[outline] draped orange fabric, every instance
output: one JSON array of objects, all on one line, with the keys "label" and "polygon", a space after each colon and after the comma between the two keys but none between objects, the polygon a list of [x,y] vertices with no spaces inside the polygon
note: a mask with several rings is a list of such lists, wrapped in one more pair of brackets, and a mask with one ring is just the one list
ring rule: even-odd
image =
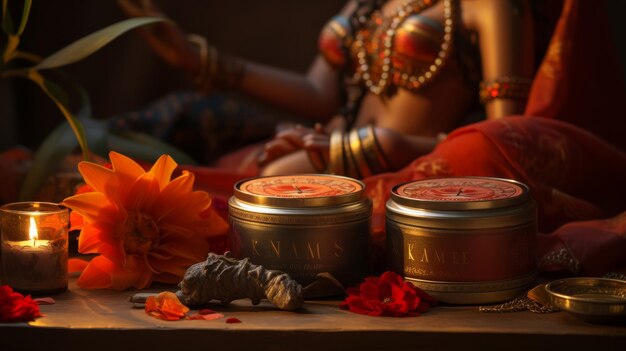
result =
[{"label": "draped orange fabric", "polygon": [[[626,95],[617,62],[617,54],[611,44],[603,2],[566,0],[546,55],[536,75],[524,116],[514,116],[470,125],[456,130],[431,153],[417,159],[401,171],[371,177],[364,180],[375,207],[373,221],[373,244],[379,254],[372,259],[381,264],[384,241],[385,204],[393,184],[435,176],[492,176],[515,179],[527,183],[538,206],[540,236],[538,241],[540,268],[544,270],[566,270],[576,274],[599,275],[626,268],[626,152],[626,137],[620,123],[626,114]],[[226,197],[230,194],[234,181],[241,177],[217,170],[197,169],[195,173],[201,185]]]}]

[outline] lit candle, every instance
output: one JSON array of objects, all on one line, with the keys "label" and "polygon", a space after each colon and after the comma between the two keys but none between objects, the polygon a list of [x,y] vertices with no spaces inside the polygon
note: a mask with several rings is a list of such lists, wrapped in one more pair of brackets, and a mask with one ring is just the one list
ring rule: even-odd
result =
[{"label": "lit candle", "polygon": [[68,278],[67,268],[68,210],[53,203],[24,202],[4,205],[0,210],[2,217],[1,223],[2,239],[1,253],[2,271],[2,284],[7,284],[16,290],[34,294],[47,294],[66,290]]}]

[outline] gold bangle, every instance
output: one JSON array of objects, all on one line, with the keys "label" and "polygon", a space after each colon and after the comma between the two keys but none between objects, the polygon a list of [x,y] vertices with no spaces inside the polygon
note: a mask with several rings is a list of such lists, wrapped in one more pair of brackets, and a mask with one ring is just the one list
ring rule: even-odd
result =
[{"label": "gold bangle", "polygon": [[357,168],[359,172],[362,177],[368,177],[372,175],[372,173],[368,165],[362,148],[361,141],[359,137],[358,130],[354,129],[349,133],[349,139],[350,149],[355,161]]},{"label": "gold bangle", "polygon": [[479,89],[479,96],[481,104],[485,104],[496,99],[513,99],[524,100],[528,97],[532,83],[531,79],[520,77],[512,77],[506,76],[493,79],[494,80],[484,81],[480,82]]},{"label": "gold bangle", "polygon": [[345,160],[343,142],[343,128],[336,128],[331,134],[329,144],[329,166],[327,172],[331,174],[341,175],[345,175]]},{"label": "gold bangle", "polygon": [[369,125],[358,130],[359,137],[361,141],[361,145],[363,150],[363,153],[373,175],[389,171],[387,163],[378,146],[375,131],[373,125]]},{"label": "gold bangle", "polygon": [[198,47],[200,58],[200,69],[198,73],[194,78],[195,84],[200,85],[206,80],[209,55],[209,47],[206,38],[200,35],[191,33],[187,37],[188,41]]},{"label": "gold bangle", "polygon": [[350,143],[349,134],[345,132],[343,139],[343,143],[345,159],[346,160],[345,167],[345,175],[358,179],[362,177],[361,176],[356,161],[352,152],[351,151],[351,147]]},{"label": "gold bangle", "polygon": [[375,149],[375,154],[384,172],[391,170],[391,168],[379,143],[375,133],[374,126],[370,125],[366,128],[368,128],[368,134],[370,134],[372,139],[373,139],[373,146]]}]

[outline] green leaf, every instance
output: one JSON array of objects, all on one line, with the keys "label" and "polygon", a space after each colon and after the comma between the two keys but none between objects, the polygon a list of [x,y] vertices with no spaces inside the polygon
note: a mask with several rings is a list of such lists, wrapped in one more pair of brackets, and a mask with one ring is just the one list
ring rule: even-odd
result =
[{"label": "green leaf", "polygon": [[36,70],[40,70],[61,67],[81,60],[97,51],[119,36],[128,31],[137,27],[158,22],[168,21],[167,19],[156,17],[145,17],[143,18],[133,18],[125,20],[109,26],[80,39],[49,56],[31,69]]},{"label": "green leaf", "polygon": [[30,69],[27,73],[27,77],[34,82],[39,85],[42,90],[52,99],[64,116],[72,129],[81,148],[85,160],[90,160],[90,151],[86,140],[84,128],[81,123],[61,101],[62,97],[55,95],[55,91],[58,91],[59,87],[58,86],[54,86],[38,72]]},{"label": "green leaf", "polygon": [[147,161],[152,162],[156,161],[161,155],[166,154],[170,155],[178,164],[187,164],[192,165],[196,164],[195,160],[182,151],[158,139],[152,137],[145,134],[127,131],[116,134],[109,134],[108,139],[108,143],[110,150],[117,151],[130,157]]},{"label": "green leaf", "polygon": [[24,0],[24,4],[23,9],[22,16],[18,30],[16,34],[17,36],[21,35],[24,31],[29,18],[30,11],[32,3],[32,0]]},{"label": "green leaf", "polygon": [[[78,142],[69,123],[63,122],[46,137],[37,151],[30,168],[21,187],[20,196],[21,200],[32,200],[46,180],[55,173],[68,155],[78,147]],[[88,118],[91,114],[91,107],[88,96],[84,88],[75,81],[71,79],[61,70],[54,71],[69,89],[70,94],[58,85],[48,80],[47,87],[53,86],[54,94],[66,96],[75,95],[78,100],[78,107],[75,117],[83,122],[86,132],[86,137],[90,142],[90,148],[100,151],[106,148],[105,123]]]},{"label": "green leaf", "polygon": [[40,146],[33,160],[32,165],[27,174],[21,188],[20,195],[20,200],[24,201],[34,199],[40,188],[44,183],[60,166],[65,158],[77,147],[78,143],[69,124],[63,122],[49,134]]},{"label": "green leaf", "polygon": [[8,6],[8,0],[3,0],[2,5],[2,27],[4,32],[8,35],[14,34],[12,19],[9,13]]}]

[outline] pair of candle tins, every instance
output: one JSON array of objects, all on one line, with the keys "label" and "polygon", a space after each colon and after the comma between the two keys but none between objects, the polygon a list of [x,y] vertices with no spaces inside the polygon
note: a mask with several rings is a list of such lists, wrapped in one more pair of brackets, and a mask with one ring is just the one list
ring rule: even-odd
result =
[{"label": "pair of candle tins", "polygon": [[0,232],[1,237],[0,254],[1,267],[0,282],[9,286],[18,291],[35,295],[50,294],[65,291],[68,285],[68,235],[69,211],[65,208],[53,203],[38,202],[23,202],[3,205],[0,209]]},{"label": "pair of candle tins", "polygon": [[[419,287],[435,296],[442,302],[461,304],[491,303],[510,299],[527,289],[536,277],[535,241],[536,231],[536,210],[526,185],[511,180],[479,177],[458,177],[420,180],[394,186],[387,207],[387,259],[391,268]],[[295,175],[253,178],[237,183],[229,203],[230,219],[234,242],[233,249],[238,256],[251,258],[251,262],[287,272],[303,285],[311,283],[319,273],[328,272],[345,285],[351,285],[359,281],[367,271],[368,245],[370,230],[371,202],[364,196],[364,184],[351,178],[329,175]]]}]

